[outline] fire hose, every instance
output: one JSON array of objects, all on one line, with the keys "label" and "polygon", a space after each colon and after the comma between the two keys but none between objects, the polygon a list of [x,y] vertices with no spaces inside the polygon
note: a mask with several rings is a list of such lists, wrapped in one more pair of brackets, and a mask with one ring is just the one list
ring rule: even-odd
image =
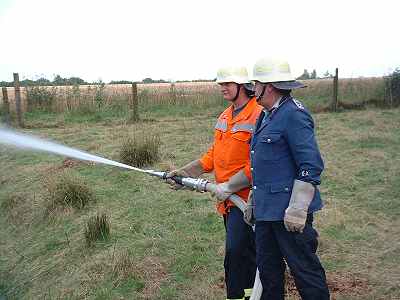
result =
[{"label": "fire hose", "polygon": [[[196,191],[201,192],[215,192],[216,188],[216,184],[211,182],[206,179],[176,176],[169,178],[173,180],[177,183]],[[257,268],[255,280],[251,295],[250,300],[258,300],[261,298],[262,290],[262,285],[260,279],[259,272]],[[232,194],[228,199],[232,201],[243,213],[246,207],[246,202],[242,198],[235,194]],[[167,178],[167,172],[163,172],[151,170],[145,170],[146,173],[152,176],[155,176],[164,180],[168,179]]]}]

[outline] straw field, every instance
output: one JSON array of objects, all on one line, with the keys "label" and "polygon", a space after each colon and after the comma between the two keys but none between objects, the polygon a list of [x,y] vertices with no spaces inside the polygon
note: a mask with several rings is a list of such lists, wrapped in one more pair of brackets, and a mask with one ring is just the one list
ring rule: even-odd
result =
[{"label": "straw field", "polygon": [[[123,105],[127,104],[132,94],[132,88],[129,84],[99,85],[61,86],[21,88],[22,102],[24,111],[32,110],[29,104],[37,102],[38,92],[43,97],[51,98],[50,110],[54,112],[63,112],[73,110],[78,110],[82,107],[97,106],[99,101],[106,106],[112,105],[116,103]],[[206,105],[221,104],[221,98],[217,84],[213,82],[191,82],[189,83],[172,83],[138,84],[137,88],[138,92],[139,104],[143,106],[150,105],[178,104],[187,105]],[[369,103],[383,103],[385,95],[385,91],[383,78],[359,78],[355,79],[339,79],[339,98],[345,109],[347,103],[362,106]],[[302,81],[308,86],[304,89],[298,90],[293,94],[304,102],[308,108],[314,111],[322,111],[329,106],[332,100],[333,88],[332,79],[319,79]],[[15,97],[13,88],[7,88],[11,111],[15,111]]]}]

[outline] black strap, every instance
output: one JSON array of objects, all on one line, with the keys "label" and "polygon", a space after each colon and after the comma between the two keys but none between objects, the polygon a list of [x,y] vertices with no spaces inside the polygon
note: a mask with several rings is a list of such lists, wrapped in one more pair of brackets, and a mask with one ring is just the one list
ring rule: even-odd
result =
[{"label": "black strap", "polygon": [[236,95],[235,96],[232,101],[232,102],[236,101],[239,95],[240,89],[240,84],[236,83],[237,89]]},{"label": "black strap", "polygon": [[264,83],[262,93],[258,96],[256,98],[257,101],[261,100],[265,92],[266,87],[266,83],[265,85]]}]

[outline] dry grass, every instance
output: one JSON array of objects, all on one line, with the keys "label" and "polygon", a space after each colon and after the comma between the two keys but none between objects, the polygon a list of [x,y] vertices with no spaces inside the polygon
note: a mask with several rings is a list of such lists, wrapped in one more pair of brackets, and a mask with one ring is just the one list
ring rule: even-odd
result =
[{"label": "dry grass", "polygon": [[112,272],[114,277],[119,281],[121,281],[125,280],[134,273],[135,269],[134,261],[131,255],[127,249],[125,249],[118,253],[115,259],[115,263],[114,263]]},{"label": "dry grass", "polygon": [[140,133],[138,132],[133,135],[127,138],[122,143],[119,155],[119,160],[123,163],[140,168],[144,166],[150,165],[159,160],[160,156],[159,150],[160,144],[160,137],[157,135],[153,135],[148,133],[142,132]]},{"label": "dry grass", "polygon": [[95,242],[99,240],[104,241],[109,240],[110,236],[110,224],[109,217],[107,214],[103,213],[99,214],[98,212],[98,214],[89,218],[86,224],[84,235],[86,242],[86,243],[89,247],[93,246]]},{"label": "dry grass", "polygon": [[[196,83],[178,83],[138,84],[138,89],[139,101],[147,103],[151,102],[156,105],[174,102],[174,104],[189,102],[198,104],[205,101],[204,98],[217,94],[219,97],[219,89],[217,83],[203,82]],[[96,107],[96,93],[98,94],[100,87],[99,85],[81,85],[76,87],[72,86],[51,86],[40,88],[45,92],[47,91],[55,96],[56,100],[53,107],[53,111],[60,112],[70,110],[74,108],[81,108],[85,105],[89,107]],[[102,88],[101,93],[105,105],[113,105],[116,101],[126,105],[132,90],[131,84],[107,84]],[[11,111],[15,112],[15,97],[14,88],[7,88]],[[26,87],[21,87],[21,95],[24,112],[28,109],[28,104],[27,97],[28,93]],[[0,104],[2,104],[2,95],[0,95]]]},{"label": "dry grass", "polygon": [[72,173],[71,171],[62,171],[54,177],[49,177],[45,179],[45,187],[48,193],[48,210],[53,210],[60,206],[63,207],[69,207],[77,209],[81,209],[91,202],[95,202],[95,197],[93,192],[89,186],[83,178],[79,177],[76,173]]}]

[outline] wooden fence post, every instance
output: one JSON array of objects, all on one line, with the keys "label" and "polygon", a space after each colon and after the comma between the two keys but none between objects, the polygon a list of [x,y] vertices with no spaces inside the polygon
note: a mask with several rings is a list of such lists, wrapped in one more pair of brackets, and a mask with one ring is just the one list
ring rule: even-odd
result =
[{"label": "wooden fence post", "polygon": [[139,121],[138,102],[137,88],[137,84],[133,82],[132,87],[132,94],[130,98],[130,104],[129,102],[130,108],[130,114],[129,121],[131,122],[135,122]]},{"label": "wooden fence post", "polygon": [[18,73],[13,73],[14,81],[15,99],[16,105],[16,109],[18,126],[23,128],[24,126],[22,114],[22,108],[20,88],[19,76]]},{"label": "wooden fence post", "polygon": [[334,79],[333,82],[333,92],[332,107],[332,111],[336,112],[338,108],[338,68],[336,68],[335,73]]},{"label": "wooden fence post", "polygon": [[6,87],[2,87],[3,102],[4,116],[4,120],[5,124],[10,125],[10,106],[8,98],[7,88]]}]

